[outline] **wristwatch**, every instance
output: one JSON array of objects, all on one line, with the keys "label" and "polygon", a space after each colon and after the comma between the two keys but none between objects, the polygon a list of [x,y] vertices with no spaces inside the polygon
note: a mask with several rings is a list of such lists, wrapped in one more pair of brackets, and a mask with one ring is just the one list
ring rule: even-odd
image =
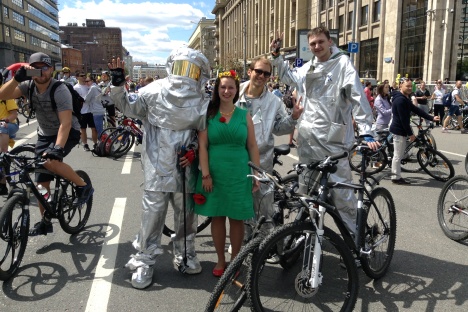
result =
[{"label": "wristwatch", "polygon": [[56,150],[63,151],[63,147],[59,146],[60,145],[55,145],[54,148]]}]

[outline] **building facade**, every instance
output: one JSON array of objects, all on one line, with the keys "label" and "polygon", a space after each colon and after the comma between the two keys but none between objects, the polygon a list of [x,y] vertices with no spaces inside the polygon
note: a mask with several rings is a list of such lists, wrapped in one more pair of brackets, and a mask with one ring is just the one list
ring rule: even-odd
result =
[{"label": "building facade", "polygon": [[217,0],[211,13],[215,14],[216,36],[217,42],[215,47],[216,53],[215,61],[222,67],[233,66],[233,61],[247,63],[255,57],[269,55],[271,41],[276,38],[278,29],[284,36],[282,51],[287,59],[294,61],[301,50],[308,49],[307,42],[300,40],[299,33],[320,26],[326,26],[336,34],[337,45],[346,51],[350,42],[358,43],[359,51],[350,55],[361,77],[393,80],[398,74],[415,78],[420,77],[427,81],[447,78],[455,81],[457,74],[457,67],[464,57],[460,50],[464,45],[460,38],[460,23],[466,11],[467,0],[316,0]]},{"label": "building facade", "polygon": [[116,27],[106,27],[103,20],[86,19],[86,22],[79,26],[77,23],[68,23],[67,26],[60,26],[60,39],[61,43],[82,51],[83,61],[80,69],[93,75],[100,75],[102,71],[108,68],[108,62],[114,58],[120,57],[123,60],[122,37],[122,33],[120,28]]},{"label": "building facade", "polygon": [[18,62],[28,62],[29,56],[36,52],[42,52],[48,54],[54,63],[61,63],[59,36],[58,9],[56,0],[0,0],[1,13],[0,18],[1,29],[0,34],[0,67],[2,68]]},{"label": "building facade", "polygon": [[197,50],[201,51],[205,56],[209,60],[211,68],[214,69],[216,65],[215,61],[216,53],[215,48],[216,40],[215,35],[216,27],[214,24],[215,19],[208,19],[203,17],[198,23],[195,29],[188,42],[188,47]]},{"label": "building facade", "polygon": [[61,48],[62,60],[62,68],[66,67],[70,68],[70,71],[72,75],[82,70],[83,58],[81,50],[75,49],[75,48],[64,45],[63,44]]}]

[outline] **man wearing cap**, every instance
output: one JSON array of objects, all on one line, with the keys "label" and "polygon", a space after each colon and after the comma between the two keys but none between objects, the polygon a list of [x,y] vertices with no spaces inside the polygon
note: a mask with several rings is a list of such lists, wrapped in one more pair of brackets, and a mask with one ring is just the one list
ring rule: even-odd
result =
[{"label": "man wearing cap", "polygon": [[103,71],[101,75],[101,81],[99,85],[101,88],[101,95],[102,93],[101,101],[102,105],[106,108],[108,114],[114,125],[115,123],[115,116],[116,114],[114,102],[111,97],[110,94],[111,86],[111,82],[110,78],[109,71]]},{"label": "man wearing cap", "polygon": [[70,75],[70,68],[66,67],[62,68],[63,76],[61,80],[59,80],[70,84],[73,86],[77,84],[78,82],[76,78]]},{"label": "man wearing cap", "polygon": [[[29,97],[29,89],[33,88],[30,101],[35,110],[38,124],[38,139],[36,145],[36,154],[47,160],[43,166],[48,170],[63,177],[76,185],[75,189],[77,196],[73,203],[75,207],[80,206],[87,202],[94,190],[91,184],[87,185],[73,169],[62,160],[80,140],[80,125],[77,118],[72,115],[73,109],[72,96],[67,87],[63,84],[57,87],[54,96],[57,108],[52,107],[50,91],[53,85],[57,80],[52,77],[54,71],[50,57],[43,53],[39,52],[31,55],[29,61],[29,66],[23,66],[18,69],[14,77],[0,88],[0,100],[23,97]],[[53,231],[51,220],[44,212],[44,208],[39,206],[42,216],[42,220],[34,225],[30,232],[29,236],[44,235]],[[50,182],[54,177],[47,174],[36,174],[36,180],[50,192]],[[38,69],[42,72],[40,76],[28,77],[26,69]]]}]

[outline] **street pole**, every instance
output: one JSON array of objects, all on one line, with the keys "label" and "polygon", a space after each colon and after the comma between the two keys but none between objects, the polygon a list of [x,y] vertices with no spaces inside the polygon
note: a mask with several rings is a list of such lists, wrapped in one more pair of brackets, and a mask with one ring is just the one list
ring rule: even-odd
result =
[{"label": "street pole", "polygon": [[247,77],[247,70],[246,51],[247,38],[246,33],[246,8],[244,8],[244,18],[243,33],[244,37],[243,44],[243,78],[246,79]]},{"label": "street pole", "polygon": [[[353,11],[352,30],[352,42],[354,43],[356,40],[356,26],[357,20],[356,22],[357,16],[357,0],[353,0]],[[355,66],[354,62],[355,60],[355,53],[350,53],[350,59],[351,63]]]}]

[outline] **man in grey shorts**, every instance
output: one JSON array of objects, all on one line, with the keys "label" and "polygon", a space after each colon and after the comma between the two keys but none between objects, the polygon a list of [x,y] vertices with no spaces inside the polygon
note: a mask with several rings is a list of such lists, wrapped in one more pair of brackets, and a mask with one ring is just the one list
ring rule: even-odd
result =
[{"label": "man in grey shorts", "polygon": [[[31,55],[29,61],[30,65],[21,67],[16,73],[14,77],[0,88],[0,99],[18,98],[22,96],[29,98],[29,89],[33,80],[35,86],[30,100],[35,110],[38,123],[38,140],[36,144],[36,154],[46,160],[43,166],[48,170],[63,177],[76,185],[77,198],[73,202],[73,206],[81,206],[88,200],[94,191],[91,184],[86,184],[70,166],[63,162],[63,159],[79,141],[80,133],[80,125],[76,116],[72,115],[73,107],[71,94],[65,85],[59,86],[56,90],[54,96],[57,108],[52,107],[50,92],[53,84],[58,80],[51,78],[54,70],[49,56],[40,52]],[[42,220],[34,225],[29,235],[46,235],[53,231],[51,220],[44,212],[44,208],[40,206]],[[41,174],[37,176],[37,181],[50,192],[50,182],[53,176]],[[27,77],[27,69],[41,69],[41,76]]]}]

